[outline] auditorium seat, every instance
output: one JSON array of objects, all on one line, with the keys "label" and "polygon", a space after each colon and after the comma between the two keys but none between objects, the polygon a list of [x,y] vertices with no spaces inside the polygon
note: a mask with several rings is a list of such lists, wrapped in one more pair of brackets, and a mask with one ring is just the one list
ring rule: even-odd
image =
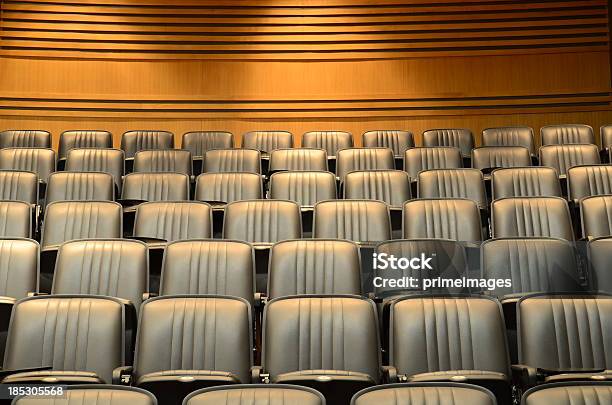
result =
[{"label": "auditorium seat", "polygon": [[107,131],[75,130],[66,131],[61,134],[59,139],[58,156],[58,170],[64,170],[65,166],[65,162],[68,153],[71,149],[92,148],[100,149],[113,147],[113,143],[112,134]]},{"label": "auditorium seat", "polygon": [[[51,399],[52,403],[64,405],[153,405],[157,405],[158,403],[154,396],[147,391],[131,387],[123,387],[115,385],[101,385],[75,385],[63,387],[63,394],[62,399]],[[41,405],[41,396],[33,395],[31,396],[21,396],[16,399],[14,405]]]},{"label": "auditorium seat", "polygon": [[444,169],[459,168],[463,167],[461,155],[459,149],[454,147],[420,147],[409,149],[405,152],[404,159],[404,170],[410,175],[411,179],[416,179],[420,171],[435,169]]},{"label": "auditorium seat", "polygon": [[442,146],[455,147],[459,148],[462,158],[469,158],[471,151],[475,146],[474,137],[472,133],[469,129],[432,129],[424,132],[423,135],[423,146],[428,147]]},{"label": "auditorium seat", "polygon": [[52,149],[36,148],[5,148],[0,150],[0,170],[9,170],[28,171],[33,172],[38,175],[39,182],[46,183],[49,175],[56,170],[56,154]]},{"label": "auditorium seat", "polygon": [[30,204],[22,201],[0,201],[0,238],[30,238],[32,235],[33,226],[32,225],[32,208]]},{"label": "auditorium seat", "polygon": [[286,171],[328,171],[327,155],[324,149],[302,148],[297,149],[276,149],[270,153],[269,172]]},{"label": "auditorium seat", "polygon": [[46,205],[56,201],[89,201],[93,200],[102,201],[114,201],[115,189],[114,181],[112,175],[105,173],[83,172],[55,172],[50,175],[48,181],[45,204]]},{"label": "auditorium seat", "polygon": [[605,237],[601,238],[596,238],[589,241],[587,250],[588,252],[588,261],[590,272],[590,289],[594,291],[603,291],[612,294],[612,271],[610,271],[610,263],[612,263],[612,237]]},{"label": "auditorium seat", "polygon": [[35,173],[23,171],[3,170],[0,173],[0,200],[11,201],[22,201],[34,205],[38,204],[38,178]]},{"label": "auditorium seat", "polygon": [[32,130],[8,130],[0,132],[0,149],[9,148],[51,148],[52,143],[51,140],[51,135],[48,131]]},{"label": "auditorium seat", "polygon": [[362,136],[362,143],[363,147],[372,148],[389,148],[393,150],[397,169],[402,169],[403,159],[406,150],[415,147],[415,143],[413,133],[409,131],[393,130],[376,130],[365,132]]},{"label": "auditorium seat", "polygon": [[477,205],[474,201],[466,199],[421,199],[405,202],[403,213],[403,238],[408,239],[433,238],[440,239],[446,239],[464,242],[479,242],[483,240],[481,216]]},{"label": "auditorium seat", "polygon": [[554,145],[542,146],[539,150],[539,157],[540,165],[554,168],[560,177],[565,177],[568,170],[572,167],[582,165],[591,165],[600,164],[600,159],[598,147],[592,144],[574,144],[572,145]]},{"label": "auditorium seat", "polygon": [[497,405],[497,401],[491,392],[481,387],[466,384],[450,383],[422,383],[418,384],[400,384],[384,385],[363,390],[356,394],[353,398],[352,405],[420,405],[424,404],[431,405]]},{"label": "auditorium seat", "polygon": [[313,237],[319,239],[347,239],[365,245],[370,245],[374,243],[391,239],[391,226],[388,206],[383,201],[361,200],[328,200],[317,203],[314,208]]},{"label": "auditorium seat", "polygon": [[217,150],[210,150],[205,153],[203,167],[203,173],[218,172],[248,172],[262,174],[261,161],[261,154],[258,150],[244,149],[219,149]]},{"label": "auditorium seat", "polygon": [[495,169],[491,174],[492,200],[510,197],[561,197],[562,195],[559,179],[556,170],[550,167],[524,167],[520,168]]},{"label": "auditorium seat", "polygon": [[[7,342],[4,364],[4,369],[17,371],[3,379],[2,384],[88,384],[111,383],[114,369],[125,366],[125,357],[123,345],[124,325],[124,307],[118,299],[109,297],[91,296],[39,296],[22,299],[15,304]],[[50,367],[51,370],[18,372],[19,370]]]},{"label": "auditorium seat", "polygon": [[38,243],[34,240],[22,238],[14,239],[4,239],[0,238],[0,296],[3,302],[6,298],[19,299],[26,297],[29,292],[38,292],[38,287],[39,252],[40,248]]},{"label": "auditorium seat", "polygon": [[343,190],[345,199],[353,199],[376,200],[382,201],[389,205],[390,209],[402,209],[403,203],[411,198],[411,194],[410,177],[406,172],[398,170],[370,170],[366,171],[354,171],[347,174],[345,178]]},{"label": "auditorium seat", "polygon": [[532,128],[518,126],[520,127],[497,127],[484,129],[482,133],[482,146],[519,146],[526,147],[529,151],[530,156],[535,156],[534,136],[534,132]]},{"label": "auditorium seat", "polygon": [[[42,228],[41,247],[41,273],[52,274],[58,249],[61,244],[67,241],[78,239],[122,238],[122,206],[115,202],[103,201],[57,201],[47,205],[46,213]],[[49,286],[45,285],[43,291],[47,291]]]},{"label": "auditorium seat", "polygon": [[523,298],[517,302],[518,321],[519,359],[520,367],[515,367],[521,386],[528,387],[544,382],[548,383],[572,380],[593,380],[593,376],[604,378],[612,373],[612,312],[612,295],[559,295],[534,294]]},{"label": "auditorium seat", "polygon": [[116,149],[72,149],[67,152],[65,171],[88,172],[103,172],[111,174],[114,179],[116,187],[117,195],[121,194],[124,173],[125,159],[123,151]]},{"label": "auditorium seat", "polygon": [[163,131],[128,131],[121,136],[121,149],[124,151],[126,160],[128,161],[134,158],[136,152],[144,150],[174,149],[174,133]]},{"label": "auditorium seat", "polygon": [[256,248],[269,248],[272,244],[282,240],[293,239],[300,239],[302,235],[299,207],[296,202],[281,200],[246,200],[232,202],[226,206],[223,231],[223,238],[249,242],[254,244]]},{"label": "auditorium seat", "polygon": [[255,268],[253,248],[246,242],[227,240],[193,240],[174,241],[167,245],[164,256],[160,287],[160,295],[219,295],[243,298],[253,306],[254,302],[255,282]]},{"label": "auditorium seat", "polygon": [[606,156],[609,152],[612,145],[612,125],[605,125],[600,128],[600,133],[602,149],[605,152]]},{"label": "auditorium seat", "polygon": [[212,211],[209,204],[197,201],[157,201],[144,203],[137,206],[134,228],[134,237],[138,238],[169,242],[179,240],[212,238]]},{"label": "auditorium seat", "polygon": [[522,401],[522,405],[569,405],[578,404],[601,405],[611,403],[612,399],[612,382],[601,382],[593,381],[591,382],[576,382],[553,384],[549,384],[533,388],[524,394]]},{"label": "auditorium seat", "polygon": [[330,404],[348,405],[352,395],[361,389],[378,384],[381,378],[380,344],[377,330],[378,324],[375,304],[371,301],[359,296],[312,296],[276,298],[267,303],[264,316],[262,369],[272,383],[303,385],[316,389],[322,393]]},{"label": "auditorium seat", "polygon": [[584,198],[580,201],[580,209],[582,228],[582,234],[583,238],[588,239],[607,236],[612,236],[612,195],[603,195]]},{"label": "auditorium seat", "polygon": [[575,255],[573,246],[566,240],[550,238],[504,238],[485,241],[481,248],[481,267],[483,279],[504,280],[512,280],[511,286],[497,286],[490,294],[500,298],[503,304],[504,298],[512,300],[523,294],[539,292],[577,292],[581,291],[577,260]]},{"label": "auditorium seat", "polygon": [[311,210],[317,202],[336,198],[336,179],[333,173],[321,171],[285,171],[273,173],[270,177],[269,188],[269,195],[270,199],[288,200],[297,202],[302,210]]},{"label": "auditorium seat", "polygon": [[[391,316],[389,354],[389,363],[392,367],[390,375],[397,373],[397,379],[403,382],[417,383],[430,382],[467,382],[487,388],[496,394],[498,399],[509,397],[510,391],[510,371],[509,356],[503,315],[500,304],[494,299],[482,296],[460,297],[429,297],[409,296],[394,301],[391,305]],[[510,401],[500,402],[510,405]]]},{"label": "auditorium seat", "polygon": [[311,131],[303,134],[301,143],[302,147],[322,149],[326,151],[328,158],[335,159],[338,150],[352,148],[354,144],[352,134],[341,131]]},{"label": "auditorium seat", "polygon": [[310,294],[323,295],[331,295],[346,294],[361,295],[360,259],[358,244],[346,240],[326,239],[306,240],[289,240],[276,243],[272,248],[270,254],[269,277],[267,292],[270,299],[286,296]]},{"label": "auditorium seat", "polygon": [[182,139],[182,149],[190,151],[194,162],[194,173],[199,174],[202,172],[204,156],[207,150],[222,149],[230,149],[234,147],[234,137],[232,133],[223,131],[196,131],[183,134]]},{"label": "auditorium seat", "polygon": [[7,334],[9,327],[13,306],[17,300],[24,298],[29,294],[38,292],[39,274],[39,244],[33,240],[29,239],[0,239],[0,355],[0,359],[4,357]]},{"label": "auditorium seat", "polygon": [[222,404],[243,405],[326,405],[325,398],[317,391],[309,388],[292,385],[274,384],[254,384],[250,385],[241,385],[214,387],[199,390],[190,394],[185,400],[184,405],[218,405]]},{"label": "auditorium seat", "polygon": [[612,194],[612,166],[604,165],[591,165],[587,166],[576,166],[569,169],[567,173],[568,189],[568,199],[576,205],[585,197],[600,195]]},{"label": "auditorium seat", "polygon": [[238,298],[206,296],[164,296],[148,300],[142,306],[137,341],[135,361],[131,377],[133,385],[148,390],[156,396],[160,404],[169,405],[179,405],[188,394],[199,388],[228,384],[247,383],[251,381],[250,368],[253,363],[252,350],[251,309],[247,302]]},{"label": "auditorium seat", "polygon": [[192,168],[193,164],[190,152],[185,150],[147,150],[137,152],[134,157],[134,172],[147,172],[182,173],[191,176],[193,172]]},{"label": "auditorium seat", "polygon": [[182,149],[189,150],[194,158],[202,158],[207,150],[221,149],[231,149],[234,145],[234,138],[232,133],[224,131],[194,131],[183,134],[182,139]]},{"label": "auditorium seat", "polygon": [[527,148],[520,146],[487,146],[478,148],[472,150],[471,161],[472,167],[481,170],[486,173],[490,173],[493,169],[502,168],[524,167],[531,165],[531,156]]},{"label": "auditorium seat", "polygon": [[242,137],[242,148],[258,150],[266,157],[274,150],[279,149],[294,148],[294,143],[293,136],[290,132],[284,131],[253,131],[245,133]]},{"label": "auditorium seat", "polygon": [[491,207],[491,225],[493,238],[524,237],[550,237],[564,239],[570,241],[575,239],[570,213],[567,201],[559,197],[519,197],[515,198],[504,198],[493,201]]},{"label": "auditorium seat", "polygon": [[418,176],[418,198],[426,199],[445,198],[463,198],[473,200],[477,204],[479,209],[483,210],[487,210],[487,198],[484,183],[484,178],[482,172],[477,169],[435,169],[433,170],[421,171]]},{"label": "auditorium seat", "polygon": [[541,145],[552,145],[575,144],[595,144],[595,139],[592,127],[587,125],[569,124],[564,125],[554,125],[542,127],[540,131],[541,133]]},{"label": "auditorium seat", "polygon": [[186,174],[174,173],[132,173],[124,177],[124,183],[122,193],[122,200],[131,200],[136,202],[151,201],[176,201],[189,200],[189,191],[190,185],[189,178]]},{"label": "auditorium seat", "polygon": [[343,182],[346,175],[353,171],[386,170],[393,170],[395,166],[393,151],[387,148],[352,148],[337,151],[336,164],[336,175]]},{"label": "auditorium seat", "polygon": [[254,199],[259,199],[263,198],[263,190],[262,177],[254,173],[203,173],[196,178],[195,200],[207,202],[211,204],[224,206],[226,204],[234,201]]},{"label": "auditorium seat", "polygon": [[[410,260],[419,259],[419,268],[408,267],[382,268],[374,267],[374,277],[392,280],[402,280],[409,276],[415,280],[419,280],[419,286],[402,285],[401,287],[393,287],[388,284],[375,285],[374,296],[385,301],[406,294],[423,293],[423,279],[434,279],[438,277],[449,279],[459,279],[467,274],[468,267],[466,254],[464,249],[458,242],[450,240],[429,238],[425,239],[395,240],[380,243],[376,247],[375,252],[379,257],[383,257],[387,260],[392,256],[398,259]],[[467,292],[466,288],[429,287],[427,293],[439,294],[450,293],[454,294]]]},{"label": "auditorium seat", "polygon": [[106,239],[85,239],[68,241],[62,244],[58,251],[52,289],[51,294],[95,295],[116,297],[129,301],[137,312],[144,298],[144,294],[148,292],[148,256],[147,247],[143,242],[132,240]]}]

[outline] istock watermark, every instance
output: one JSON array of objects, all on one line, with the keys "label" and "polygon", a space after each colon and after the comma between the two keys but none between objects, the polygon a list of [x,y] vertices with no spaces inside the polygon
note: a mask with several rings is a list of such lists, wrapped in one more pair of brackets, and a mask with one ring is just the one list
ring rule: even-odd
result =
[{"label": "istock watermark", "polygon": [[458,276],[456,271],[449,271],[454,277],[444,277],[448,269],[444,268],[437,268],[437,258],[435,253],[430,255],[423,253],[410,257],[398,257],[394,255],[385,253],[374,253],[372,262],[375,275],[373,279],[373,285],[375,289],[387,289],[418,290],[422,291],[452,289],[473,289],[493,291],[497,289],[507,289],[512,287],[512,279],[495,279],[473,278],[462,276]]}]

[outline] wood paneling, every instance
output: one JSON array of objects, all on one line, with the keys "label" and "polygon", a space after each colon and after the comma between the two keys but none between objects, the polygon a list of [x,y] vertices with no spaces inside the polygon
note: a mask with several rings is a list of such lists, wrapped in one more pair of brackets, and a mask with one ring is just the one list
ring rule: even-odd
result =
[{"label": "wood paneling", "polygon": [[158,0],[132,1],[99,0],[95,1],[19,0],[4,0],[3,7],[2,55],[139,59],[194,58],[313,60],[332,60],[356,58],[421,57],[428,56],[570,52],[606,49],[608,41],[607,0],[558,1],[530,0],[433,1],[413,0],[399,2],[387,1],[379,2],[359,0],[331,1],[166,1]]},{"label": "wood paneling", "polygon": [[468,127],[477,132],[487,126],[521,124],[535,127],[560,122],[580,122],[596,126],[612,122],[612,101],[610,63],[609,0],[232,0],[0,0],[0,128],[45,128],[57,132],[78,128],[110,129],[117,135],[129,129],[164,128],[179,134],[188,130],[225,129],[240,133],[255,129],[287,129],[299,134],[307,130],[326,129],[348,130],[357,134],[369,129],[408,129],[418,132],[431,127]]}]

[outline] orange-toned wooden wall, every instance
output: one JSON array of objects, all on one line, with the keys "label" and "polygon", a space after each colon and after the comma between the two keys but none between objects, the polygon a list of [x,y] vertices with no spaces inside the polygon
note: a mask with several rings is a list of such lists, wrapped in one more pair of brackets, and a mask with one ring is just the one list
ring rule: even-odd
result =
[{"label": "orange-toned wooden wall", "polygon": [[546,124],[570,122],[585,123],[595,127],[612,122],[611,63],[608,0],[551,1],[547,0],[80,0],[1,0],[0,39],[0,129],[38,128],[53,131],[55,143],[61,131],[69,129],[107,129],[113,131],[117,142],[121,133],[130,129],[164,129],[180,134],[190,130],[229,130],[239,134],[251,129],[286,129],[298,134],[308,130],[348,130],[357,135],[368,129],[409,129],[417,133],[431,127],[469,127],[476,133],[491,125],[529,125],[537,129]]}]

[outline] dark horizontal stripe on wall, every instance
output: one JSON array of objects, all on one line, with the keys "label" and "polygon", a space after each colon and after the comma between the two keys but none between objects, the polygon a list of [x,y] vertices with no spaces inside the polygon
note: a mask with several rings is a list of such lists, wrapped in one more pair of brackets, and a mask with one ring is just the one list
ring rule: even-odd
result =
[{"label": "dark horizontal stripe on wall", "polygon": [[369,58],[375,59],[456,55],[462,52],[473,54],[516,54],[528,51],[546,53],[553,49],[559,52],[604,51],[609,47],[608,16],[607,2],[603,0],[531,0],[499,1],[489,0],[464,2],[460,0],[434,1],[383,1],[347,0],[300,2],[298,6],[290,1],[223,0],[215,1],[176,0],[170,5],[159,0],[136,1],[126,0],[71,1],[45,0],[4,0],[2,4],[0,55],[8,56],[31,57],[110,59],[114,57],[134,59],[216,59],[230,56],[234,59],[333,60]]},{"label": "dark horizontal stripe on wall", "polygon": [[68,116],[79,114],[89,117],[120,117],[126,114],[133,114],[139,117],[197,118],[229,116],[243,118],[291,118],[319,116],[355,118],[367,113],[381,117],[410,117],[423,115],[441,115],[486,114],[511,111],[528,113],[532,111],[544,112],[583,110],[612,110],[612,92],[599,92],[597,93],[541,95],[452,98],[393,99],[312,100],[177,100],[155,100],[65,99],[6,97],[0,98],[0,109],[5,115],[23,114],[27,115],[48,114],[59,116]]}]

